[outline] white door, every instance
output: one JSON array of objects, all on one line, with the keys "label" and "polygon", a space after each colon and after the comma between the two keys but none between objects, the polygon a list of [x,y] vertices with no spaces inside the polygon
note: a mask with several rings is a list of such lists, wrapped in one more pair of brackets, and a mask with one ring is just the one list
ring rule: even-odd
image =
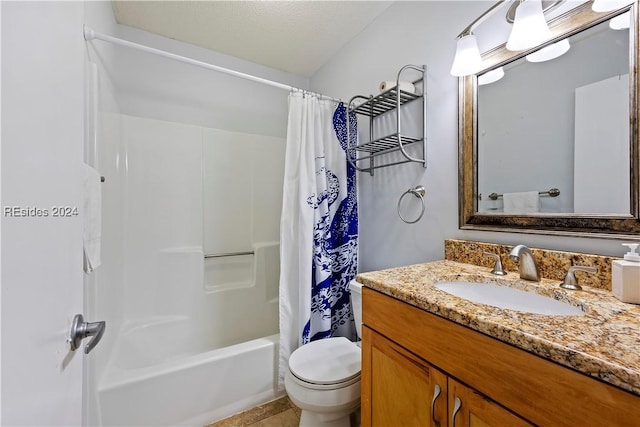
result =
[{"label": "white door", "polygon": [[[1,1],[0,5],[1,27],[1,198],[2,202],[1,233],[1,425],[82,425],[82,381],[83,359],[87,357],[81,350],[70,354],[66,340],[73,315],[82,312],[83,298],[82,245],[82,195],[81,166],[83,150],[83,118],[84,42],[82,38],[83,2],[13,2]],[[56,207],[71,207],[69,215],[56,216]],[[79,211],[77,216],[72,213],[76,206]]]}]

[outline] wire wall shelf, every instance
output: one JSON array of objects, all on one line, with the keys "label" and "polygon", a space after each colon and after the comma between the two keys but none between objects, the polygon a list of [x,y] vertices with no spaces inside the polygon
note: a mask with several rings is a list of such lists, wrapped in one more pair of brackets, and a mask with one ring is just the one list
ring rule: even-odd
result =
[{"label": "wire wall shelf", "polygon": [[[376,117],[387,112],[394,110],[397,106],[397,102],[398,92],[400,92],[400,101],[401,105],[420,98],[423,97],[419,94],[412,93],[401,90],[399,91],[394,87],[374,97],[365,98],[365,102],[354,107],[351,111],[363,115],[371,117]],[[357,98],[364,98],[359,96]]]},{"label": "wire wall shelf", "polygon": [[[395,86],[375,96],[367,96],[357,95],[351,98],[348,108],[349,112],[369,117],[369,141],[358,144],[349,137],[348,142],[347,159],[354,168],[363,172],[369,172],[372,176],[375,169],[411,162],[420,162],[426,169],[426,74],[427,66],[406,65],[398,73]],[[409,136],[401,132],[402,106],[418,100],[422,101],[422,136]],[[385,136],[376,138],[374,134],[374,120],[384,114],[392,111],[396,112],[396,125],[395,132]],[[416,90],[416,94],[398,89],[403,76],[407,70],[413,70],[421,73],[421,77],[412,82]],[[400,152],[404,158],[398,161],[375,159],[380,156],[390,154],[395,152]],[[421,157],[411,156],[405,149],[406,147],[421,145]],[[347,119],[347,135],[351,135],[349,128],[349,122]]]}]

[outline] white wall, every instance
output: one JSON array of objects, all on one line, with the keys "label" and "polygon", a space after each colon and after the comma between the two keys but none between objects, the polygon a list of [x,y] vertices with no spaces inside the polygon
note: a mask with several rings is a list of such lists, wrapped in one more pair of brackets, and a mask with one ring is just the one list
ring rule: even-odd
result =
[{"label": "white wall", "polygon": [[[287,106],[287,91],[250,81],[126,48],[118,47],[111,70],[118,90],[118,100],[124,114],[240,132],[283,137],[286,132]],[[124,26],[119,26],[116,36],[135,42],[256,76],[302,88],[309,86],[307,79],[187,44]]]},{"label": "white wall", "polygon": [[[311,90],[346,99],[354,95],[376,93],[379,82],[393,78],[400,67],[408,63],[428,64],[428,167],[425,171],[417,164],[404,165],[378,170],[373,177],[359,173],[360,254],[360,272],[439,259],[443,258],[443,239],[458,238],[510,244],[524,243],[528,246],[613,255],[620,255],[620,241],[458,230],[458,82],[449,72],[455,51],[455,40],[459,32],[495,2],[473,1],[427,1],[423,2],[397,2],[348,44],[311,79]],[[406,225],[398,217],[395,206],[402,192],[420,183],[426,187],[426,212],[421,221],[414,225]]]}]

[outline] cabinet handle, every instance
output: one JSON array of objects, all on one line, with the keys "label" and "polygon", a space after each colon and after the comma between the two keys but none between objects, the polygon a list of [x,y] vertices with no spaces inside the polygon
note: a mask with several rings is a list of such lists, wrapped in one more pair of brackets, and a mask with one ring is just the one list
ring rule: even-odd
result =
[{"label": "cabinet handle", "polygon": [[435,427],[440,427],[440,421],[435,418],[435,405],[437,400],[441,393],[441,388],[437,383],[434,387],[434,391],[432,400],[431,405],[431,417]]},{"label": "cabinet handle", "polygon": [[459,397],[455,397],[453,411],[451,419],[451,427],[455,427],[456,423],[455,422],[456,417],[462,405],[462,401]]}]

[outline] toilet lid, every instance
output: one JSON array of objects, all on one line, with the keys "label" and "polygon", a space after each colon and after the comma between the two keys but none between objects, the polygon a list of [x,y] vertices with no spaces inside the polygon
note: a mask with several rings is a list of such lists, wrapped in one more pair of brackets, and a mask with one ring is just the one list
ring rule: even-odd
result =
[{"label": "toilet lid", "polygon": [[300,347],[292,353],[289,359],[289,370],[297,377],[306,382],[316,384],[332,384],[341,383],[352,379],[360,375],[361,365],[361,349],[345,337],[332,337],[311,342]]}]

